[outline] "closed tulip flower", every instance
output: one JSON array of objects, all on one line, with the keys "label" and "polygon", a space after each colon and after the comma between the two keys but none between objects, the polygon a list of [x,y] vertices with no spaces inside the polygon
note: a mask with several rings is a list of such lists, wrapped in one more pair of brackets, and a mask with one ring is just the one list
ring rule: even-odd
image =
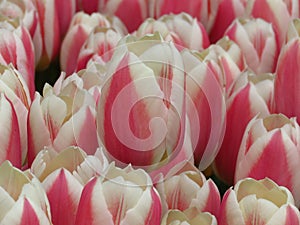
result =
[{"label": "closed tulip flower", "polygon": [[217,187],[212,180],[206,180],[205,176],[195,167],[188,163],[178,171],[174,173],[171,169],[170,173],[163,177],[162,177],[161,181],[156,184],[156,187],[160,195],[162,204],[163,214],[167,213],[168,210],[174,209],[183,211],[194,207],[200,212],[209,212],[212,214],[217,216],[219,214],[220,200],[220,195]]},{"label": "closed tulip flower", "polygon": [[162,220],[161,225],[192,225],[196,224],[207,225],[217,225],[217,221],[215,217],[211,214],[206,212],[206,213],[199,212],[196,208],[190,208],[182,212],[182,211],[177,210],[171,210],[166,213]]},{"label": "closed tulip flower", "polygon": [[[28,112],[31,102],[29,91],[26,83],[20,73],[11,65],[8,66],[0,65],[0,93],[3,93],[7,99],[11,104],[15,111],[18,123],[20,137],[20,141],[22,152],[22,166],[26,162],[27,150],[27,120]],[[6,120],[5,116],[3,119]]]},{"label": "closed tulip flower", "polygon": [[134,170],[131,166],[129,166],[123,169],[115,167],[114,164],[111,164],[105,174],[101,177],[91,179],[84,187],[80,200],[75,225],[96,225],[100,224],[111,225],[123,224],[140,225],[159,225],[161,218],[161,205],[159,195],[152,185],[151,179],[147,173],[141,169]]},{"label": "closed tulip flower", "polygon": [[97,27],[100,28],[112,28],[122,36],[126,34],[127,30],[123,24],[118,18],[114,16],[110,17],[109,16],[105,16],[99,13],[94,13],[90,15],[86,14],[82,12],[79,12],[74,15],[66,35],[62,43],[60,55],[60,65],[62,70],[68,75],[72,74],[76,69],[77,65],[77,61],[82,47],[87,40],[92,31]]},{"label": "closed tulip flower", "polygon": [[[300,173],[299,172],[300,165],[299,152],[300,146],[299,126],[295,120],[295,118],[289,119],[285,116],[281,114],[273,114],[264,118],[255,118],[249,122],[244,134],[242,142],[240,147],[236,164],[235,180],[237,181],[246,177],[251,177],[257,179],[268,177],[273,180],[278,184],[287,187],[293,194],[298,206],[300,202],[299,187],[300,189],[299,177]],[[284,172],[285,176],[281,175]]]},{"label": "closed tulip flower", "polygon": [[[248,71],[239,76],[237,80],[232,85],[227,94],[226,104],[227,108],[226,112],[226,128],[224,138],[217,156],[214,161],[214,169],[218,176],[224,181],[229,184],[233,184],[236,163],[237,157],[244,132],[249,121],[255,116],[264,117],[270,114],[269,109],[271,103],[271,99],[273,91],[273,77],[271,74],[259,75],[254,74]],[[241,114],[241,109],[243,109],[243,113]]]},{"label": "closed tulip flower", "polygon": [[292,195],[287,188],[278,185],[270,179],[266,178],[258,181],[247,177],[246,179],[240,180],[234,187],[229,189],[225,194],[222,201],[220,216],[218,219],[218,225],[254,225],[258,224],[275,225],[295,225],[300,223],[300,215],[298,210],[294,205],[294,200]]},{"label": "closed tulip flower", "polygon": [[46,149],[40,152],[35,159],[31,167],[31,171],[35,174],[42,183],[44,189],[49,199],[53,224],[74,225],[79,201],[83,187],[92,177],[102,175],[109,164],[100,149],[95,155],[87,155],[84,151],[77,147],[70,147],[59,153],[51,149]]},{"label": "closed tulip flower", "polygon": [[138,39],[132,36],[128,36],[122,39],[114,53],[110,62],[107,66],[107,70],[106,79],[102,88],[97,110],[97,125],[99,138],[105,147],[110,158],[117,161],[118,165],[130,163],[135,166],[142,166],[149,171],[156,169],[172,160],[182,148],[185,131],[185,114],[184,101],[185,79],[181,55],[172,43],[164,42],[161,36],[158,33]]},{"label": "closed tulip flower", "polygon": [[46,225],[52,225],[50,209],[49,203],[46,194],[37,178],[33,176],[29,171],[23,172],[18,169],[13,167],[10,162],[6,161],[0,167],[0,194],[1,198],[0,211],[0,223],[3,224],[19,225],[23,224]]},{"label": "closed tulip flower", "polygon": [[[290,39],[287,43],[282,49],[279,57],[276,72],[274,88],[274,94],[273,111],[277,113],[282,113],[290,117],[297,117],[297,121],[300,122],[300,110],[298,106],[300,101],[298,85],[300,81],[300,78],[298,61],[300,57],[299,50],[300,45],[299,30]],[[289,26],[291,30],[293,27],[295,32],[297,29],[297,24],[300,20],[295,20],[293,25]]]},{"label": "closed tulip flower", "polygon": [[136,36],[141,37],[147,34],[152,33],[159,32],[166,41],[173,41],[178,49],[181,50],[184,48],[187,48],[200,51],[208,47],[209,45],[209,41],[208,36],[205,29],[201,23],[197,19],[192,17],[186,13],[181,13],[176,15],[173,14],[165,15],[156,20],[152,18],[147,19],[141,24],[135,33]]},{"label": "closed tulip flower", "polygon": [[95,101],[94,96],[82,87],[81,79],[76,80],[72,80],[64,86],[60,86],[59,83],[52,88],[50,85],[45,85],[43,92],[43,98],[38,92],[36,94],[29,111],[28,120],[28,144],[29,148],[28,157],[29,166],[33,161],[38,152],[42,150],[45,146],[53,148],[58,152],[69,146],[74,145],[83,148],[87,153],[92,154],[96,151],[98,145],[96,128]]},{"label": "closed tulip flower", "polygon": [[232,40],[237,43],[242,50],[246,60],[248,67],[256,73],[263,73],[274,72],[276,67],[277,60],[279,52],[281,46],[279,42],[273,27],[272,24],[258,18],[259,19],[236,19],[227,29],[224,35],[229,37]]}]

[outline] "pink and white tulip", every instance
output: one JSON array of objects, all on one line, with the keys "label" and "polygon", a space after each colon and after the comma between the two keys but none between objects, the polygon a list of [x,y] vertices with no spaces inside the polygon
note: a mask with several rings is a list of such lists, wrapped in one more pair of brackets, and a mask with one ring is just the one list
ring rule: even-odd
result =
[{"label": "pink and white tulip", "polygon": [[247,4],[247,14],[252,17],[264,19],[264,20],[273,24],[275,32],[278,36],[280,46],[285,41],[285,37],[287,30],[289,22],[294,18],[299,18],[299,0],[250,0]]},{"label": "pink and white tulip", "polygon": [[38,63],[38,69],[42,70],[48,67],[51,61],[55,59],[59,52],[61,42],[68,28],[72,18],[75,13],[76,7],[75,0],[67,0],[63,1],[51,0],[32,0],[37,10],[39,18],[40,29],[42,40],[42,53],[40,61]]},{"label": "pink and white tulip", "polygon": [[225,126],[225,113],[226,107],[224,99],[224,90],[219,83],[223,81],[223,75],[219,66],[214,60],[210,60],[209,51],[205,51],[200,53],[187,50],[183,50],[181,54],[184,62],[184,70],[186,73],[186,93],[187,91],[186,99],[187,113],[191,128],[191,134],[192,146],[194,150],[194,154],[195,164],[202,170],[206,169],[211,164],[219,149],[223,137]]},{"label": "pink and white tulip", "polygon": [[52,223],[49,203],[46,194],[37,178],[35,177],[28,171],[24,172],[14,167],[7,161],[0,166],[0,196],[1,200],[0,209],[0,224],[6,224],[21,225],[25,224],[42,225],[51,225]]},{"label": "pink and white tulip", "polygon": [[123,169],[118,168],[111,164],[103,177],[93,178],[84,186],[80,200],[75,225],[81,225],[85,224],[94,225],[102,224],[111,225],[117,224],[144,225],[159,225],[161,218],[161,205],[159,195],[152,185],[151,179],[147,173],[140,169],[135,170],[130,166]]},{"label": "pink and white tulip", "polygon": [[218,219],[218,225],[254,225],[258,224],[273,225],[292,225],[300,223],[300,215],[298,210],[294,205],[294,200],[292,195],[287,188],[278,185],[271,180],[267,178],[258,181],[247,177],[246,179],[240,180],[234,187],[229,189],[225,194],[222,201],[220,216]]},{"label": "pink and white tulip", "polygon": [[[0,93],[3,93],[7,99],[13,107],[16,114],[19,129],[21,149],[22,149],[22,165],[26,162],[27,149],[27,120],[28,112],[31,102],[29,91],[26,83],[20,73],[11,65],[8,66],[0,65]],[[8,118],[2,118],[5,120]]]},{"label": "pink and white tulip", "polygon": [[237,18],[244,16],[246,10],[247,0],[221,0],[218,7],[215,20],[210,32],[209,36],[212,43],[214,43],[218,41],[223,35],[228,26]]},{"label": "pink and white tulip", "polygon": [[271,99],[273,91],[273,78],[271,74],[261,75],[257,75],[247,72],[241,74],[238,78],[232,85],[228,93],[226,101],[227,108],[226,115],[226,126],[225,135],[220,149],[214,161],[214,167],[215,171],[219,177],[228,184],[233,184],[236,162],[238,153],[244,132],[249,121],[255,116],[264,117],[269,115],[269,104],[271,104]]},{"label": "pink and white tulip", "polygon": [[42,183],[44,189],[49,199],[53,224],[62,225],[74,225],[79,201],[83,187],[89,180],[95,176],[102,175],[108,166],[108,162],[102,152],[98,150],[95,156],[91,155],[87,156],[84,151],[77,147],[70,147],[58,153],[50,149],[46,149],[40,152],[35,159],[31,167],[31,171],[35,174]]},{"label": "pink and white tulip", "polygon": [[6,65],[12,64],[20,73],[23,77],[29,89],[31,97],[34,95],[35,89],[34,79],[35,75],[35,62],[34,49],[32,41],[28,30],[17,22],[12,20],[1,20],[0,25],[0,63]]},{"label": "pink and white tulip", "polygon": [[242,50],[246,60],[248,67],[256,73],[263,73],[274,72],[276,67],[277,60],[279,52],[281,46],[276,33],[271,23],[269,23],[261,19],[236,19],[228,28],[223,36],[228,36],[232,40],[237,43]]},{"label": "pink and white tulip", "polygon": [[111,17],[105,16],[99,13],[94,13],[90,15],[86,14],[82,12],[79,12],[74,15],[66,35],[62,43],[60,55],[60,65],[63,72],[64,70],[68,76],[75,71],[77,66],[77,61],[82,47],[87,40],[89,36],[95,28],[112,28],[122,36],[126,34],[127,30],[123,24],[117,17],[113,16]]},{"label": "pink and white tulip", "polygon": [[76,69],[76,71],[78,71],[86,68],[89,61],[89,60],[93,60],[96,56],[98,61],[100,58],[103,63],[104,64],[110,60],[113,54],[114,49],[117,45],[119,41],[122,37],[122,35],[112,28],[104,28],[96,27],[89,35],[88,39],[85,42],[80,50],[78,57]]},{"label": "pink and white tulip", "polygon": [[186,13],[181,13],[176,15],[173,14],[165,15],[156,20],[152,18],[147,19],[142,23],[134,34],[138,37],[142,37],[147,34],[152,34],[158,32],[161,34],[165,41],[171,41],[175,43],[177,48],[181,50],[184,48],[201,51],[209,46],[209,41],[208,36],[205,29],[201,23],[197,19],[192,17]]},{"label": "pink and white tulip", "polygon": [[73,145],[78,146],[85,150],[89,154],[94,154],[98,146],[96,126],[95,109],[95,105],[96,103],[93,95],[83,88],[80,79],[74,79],[64,85],[66,86],[61,85],[60,80],[58,82],[53,88],[49,85],[46,84],[43,91],[43,98],[38,92],[36,94],[29,111],[28,120],[28,161],[30,166],[38,152],[42,150],[45,146],[53,148],[58,152],[69,146]]},{"label": "pink and white tulip", "polygon": [[155,35],[149,35],[139,39],[133,36],[128,36],[122,39],[119,43],[110,62],[107,66],[106,79],[102,88],[97,110],[97,125],[99,138],[105,147],[110,158],[117,161],[117,165],[126,164],[130,163],[134,166],[141,166],[149,171],[156,169],[168,162],[182,149],[185,131],[185,109],[184,105],[185,87],[185,79],[182,59],[180,54],[173,43],[164,41],[157,32]]},{"label": "pink and white tulip", "polygon": [[16,113],[14,108],[11,102],[7,99],[3,93],[1,93],[0,98],[0,127],[2,134],[0,137],[0,145],[1,143],[0,152],[0,163],[2,163],[6,160],[9,160],[16,168],[21,168],[22,164],[22,153],[19,126]]},{"label": "pink and white tulip", "polygon": [[299,126],[294,118],[290,119],[281,114],[273,114],[262,119],[255,118],[250,121],[245,131],[236,162],[235,181],[248,177],[259,179],[266,177],[268,177],[280,185],[287,187],[293,194],[298,206],[300,202],[300,195],[299,191],[300,185],[299,179],[300,171],[300,157],[299,159],[300,141]]},{"label": "pink and white tulip", "polygon": [[168,209],[169,210],[175,209],[183,211],[194,207],[200,212],[209,212],[214,215],[218,215],[221,201],[219,192],[217,187],[214,182],[210,179],[206,180],[205,176],[195,167],[191,164],[187,164],[174,174],[172,170],[164,177],[162,177],[161,181],[156,184],[156,187],[159,193],[161,198],[163,214],[167,213]]},{"label": "pink and white tulip", "polygon": [[215,217],[211,214],[206,212],[204,213],[198,211],[198,210],[194,208],[190,208],[182,212],[182,211],[177,210],[171,210],[166,213],[162,220],[161,225],[175,225],[173,224],[182,225],[191,225],[195,224],[208,225],[217,225],[217,221]]},{"label": "pink and white tulip", "polygon": [[[300,71],[300,67],[298,61],[300,58],[300,40],[299,36],[292,39],[282,48],[278,61],[276,72],[274,88],[274,112],[279,113],[283,113],[289,117],[293,117],[296,116],[298,123],[300,120],[300,108],[298,107],[300,100],[298,85],[300,82],[300,75],[298,71]],[[297,21],[294,22],[297,23]]]}]

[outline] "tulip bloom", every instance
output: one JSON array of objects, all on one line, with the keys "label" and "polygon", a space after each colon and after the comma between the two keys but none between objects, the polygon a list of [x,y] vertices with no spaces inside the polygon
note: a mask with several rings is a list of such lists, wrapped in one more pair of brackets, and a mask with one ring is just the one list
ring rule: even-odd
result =
[{"label": "tulip bloom", "polygon": [[176,223],[176,224],[181,225],[191,225],[195,224],[208,225],[217,225],[217,221],[215,217],[209,213],[204,213],[198,212],[198,210],[194,208],[190,208],[182,212],[183,211],[175,210],[171,210],[166,213],[162,220],[161,225],[172,225]]},{"label": "tulip bloom", "polygon": [[91,155],[87,156],[84,151],[77,147],[70,147],[58,153],[50,149],[46,149],[40,152],[35,159],[32,165],[31,170],[39,179],[42,183],[44,189],[48,197],[50,204],[53,224],[62,225],[74,225],[79,201],[83,187],[92,177],[101,175],[108,166],[108,163],[101,151],[97,152],[95,156]]},{"label": "tulip bloom", "polygon": [[100,99],[97,110],[97,125],[99,138],[105,147],[109,156],[120,164],[131,164],[135,166],[142,166],[150,170],[155,169],[171,160],[182,148],[185,131],[185,110],[184,105],[185,85],[185,78],[183,70],[183,64],[181,56],[173,43],[165,42],[157,32],[155,35],[150,35],[140,39],[132,36],[128,36],[120,41],[110,62],[107,66],[106,80],[102,86]]},{"label": "tulip bloom", "polygon": [[6,65],[12,64],[16,69],[18,69],[20,73],[23,77],[29,89],[31,97],[32,97],[35,91],[34,80],[35,73],[34,68],[35,68],[34,53],[34,49],[30,35],[28,31],[25,27],[20,25],[16,22],[12,20],[5,20],[4,21],[2,17],[0,24],[0,63]]},{"label": "tulip bloom", "polygon": [[222,201],[220,216],[218,219],[218,225],[252,225],[261,224],[272,225],[276,224],[281,225],[296,224],[300,224],[300,215],[298,210],[294,205],[294,200],[291,194],[286,187],[279,186],[268,178],[258,181],[250,178],[247,178],[239,181],[234,187],[229,189],[225,194]]},{"label": "tulip bloom", "polygon": [[[246,177],[251,177],[257,179],[268,177],[273,180],[278,184],[287,187],[293,194],[298,206],[300,202],[300,197],[299,190],[300,186],[298,179],[300,174],[299,170],[300,166],[299,149],[300,145],[299,126],[295,120],[295,118],[289,119],[285,116],[281,114],[274,114],[262,119],[255,118],[249,122],[247,127],[240,147],[236,164],[235,181],[239,180]],[[286,176],[281,176],[283,172]]]},{"label": "tulip bloom", "polygon": [[4,96],[3,92],[0,96],[0,127],[2,131],[2,134],[0,138],[0,145],[1,143],[0,152],[0,163],[2,163],[6,160],[9,160],[16,168],[21,168],[22,164],[22,153],[19,126],[15,110],[13,106],[10,101]]},{"label": "tulip bloom", "polygon": [[[9,102],[10,102],[14,109],[17,119],[19,129],[21,149],[22,149],[22,164],[25,163],[27,152],[27,117],[29,108],[31,101],[29,91],[26,83],[20,73],[11,65],[7,67],[7,66],[0,65],[0,93],[3,93]],[[3,120],[8,120],[4,116]],[[16,129],[16,124],[15,127]]]},{"label": "tulip bloom", "polygon": [[13,167],[10,162],[6,161],[0,167],[0,194],[1,198],[0,213],[0,224],[10,224],[19,225],[23,224],[46,225],[51,225],[52,223],[49,203],[46,195],[38,179],[33,176],[30,172],[23,172]]},{"label": "tulip bloom", "polygon": [[114,49],[117,45],[119,41],[122,37],[122,35],[115,30],[111,28],[104,28],[96,27],[89,35],[89,36],[85,42],[80,50],[78,57],[76,69],[76,71],[78,71],[87,67],[88,61],[94,57],[98,56],[98,61],[100,57],[103,64],[104,64],[111,59]]},{"label": "tulip bloom", "polygon": [[189,164],[187,164],[181,169],[173,174],[173,171],[172,171],[161,179],[156,185],[156,187],[160,195],[162,204],[163,214],[167,213],[168,209],[169,210],[175,209],[183,211],[194,207],[200,212],[209,212],[212,214],[218,216],[221,199],[220,201],[220,195],[217,187],[211,179],[207,180],[203,174],[195,167]]},{"label": "tulip bloom", "polygon": [[[225,126],[225,111],[224,90],[220,85],[223,81],[223,76],[220,68],[216,61],[209,59],[209,50],[200,53],[187,50],[183,50],[181,54],[183,59],[186,75],[186,87],[187,93],[186,97],[187,113],[191,128],[191,136],[192,146],[194,150],[194,154],[195,164],[202,170],[206,169],[211,163],[215,157],[219,149],[223,137]],[[221,47],[217,47],[221,50]]]},{"label": "tulip bloom", "polygon": [[252,17],[257,18],[261,18],[268,22],[272,23],[275,29],[278,36],[279,41],[280,45],[284,42],[288,26],[286,25],[294,18],[299,18],[299,1],[289,0],[249,0],[248,3],[247,14]]},{"label": "tulip bloom", "polygon": [[69,75],[75,71],[77,66],[77,61],[82,47],[87,40],[92,31],[97,27],[99,28],[112,28],[122,36],[126,34],[127,30],[123,24],[118,18],[113,16],[111,17],[105,16],[99,13],[94,13],[90,15],[81,12],[75,14],[72,20],[66,35],[62,43],[60,55],[60,65],[62,70],[66,72],[67,75]]},{"label": "tulip bloom", "polygon": [[298,123],[300,120],[300,108],[299,110],[300,99],[298,85],[300,82],[300,74],[297,72],[300,71],[300,67],[298,61],[300,58],[300,37],[295,37],[288,42],[282,49],[278,61],[276,72],[274,92],[274,111],[278,113],[283,113],[289,117],[293,117],[296,116]]},{"label": "tulip bloom", "polygon": [[141,169],[135,170],[130,166],[123,169],[117,168],[112,163],[103,177],[95,177],[88,182],[83,189],[79,204],[75,225],[96,225],[101,224],[112,225],[116,224],[145,225],[159,225],[161,218],[161,205],[159,196],[152,185],[151,179],[147,173]]},{"label": "tulip bloom", "polygon": [[169,41],[173,41],[178,49],[181,50],[184,48],[187,48],[200,51],[208,47],[209,45],[209,41],[208,36],[205,29],[201,23],[197,19],[192,17],[186,13],[182,13],[177,15],[169,14],[171,15],[165,15],[156,20],[152,18],[145,20],[139,27],[135,34],[138,37],[142,37],[147,34],[152,33],[159,32],[163,36],[164,40]]},{"label": "tulip bloom", "polygon": [[91,94],[80,86],[80,80],[69,80],[71,81],[63,86],[59,86],[59,82],[53,89],[50,85],[45,85],[43,92],[43,98],[38,92],[36,94],[29,111],[28,120],[28,161],[30,166],[39,151],[40,151],[46,146],[53,148],[58,152],[67,147],[73,145],[81,147],[89,154],[94,154],[98,146],[96,126],[95,109],[95,101],[93,95]]},{"label": "tulip bloom", "polygon": [[279,52],[281,44],[280,45],[272,24],[265,21],[261,19],[247,19],[249,20],[236,19],[228,28],[223,36],[227,36],[239,45],[242,50],[246,60],[246,62],[250,69],[257,73],[263,73],[274,72],[276,65]]},{"label": "tulip bloom", "polygon": [[[218,176],[224,181],[229,184],[233,184],[236,161],[243,134],[248,123],[254,116],[259,115],[259,117],[266,117],[269,113],[269,104],[271,104],[271,99],[273,91],[273,79],[272,75],[256,75],[245,72],[234,82],[228,92],[226,103],[227,107],[225,135],[220,149],[214,161],[214,169]],[[241,108],[243,112],[241,115]]]},{"label": "tulip bloom", "polygon": [[40,28],[42,40],[42,53],[41,58],[38,64],[38,69],[43,69],[47,68],[51,61],[58,55],[61,41],[65,34],[68,28],[72,18],[75,13],[76,5],[75,0],[66,0],[62,2],[53,0],[32,0],[38,12]]}]

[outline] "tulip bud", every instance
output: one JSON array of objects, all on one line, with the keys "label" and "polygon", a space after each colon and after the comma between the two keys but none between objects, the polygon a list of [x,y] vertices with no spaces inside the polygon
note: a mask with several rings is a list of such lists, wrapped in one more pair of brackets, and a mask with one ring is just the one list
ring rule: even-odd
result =
[{"label": "tulip bud", "polygon": [[194,208],[190,208],[182,212],[182,211],[177,210],[171,210],[166,213],[162,220],[161,225],[171,225],[175,224],[182,225],[191,225],[195,224],[208,225],[217,225],[217,221],[215,217],[211,214],[206,212],[204,213],[198,212],[198,210]]},{"label": "tulip bud", "polygon": [[246,60],[248,67],[252,70],[257,73],[263,73],[274,72],[280,48],[281,45],[279,43],[271,23],[269,23],[261,19],[252,19],[244,20],[240,19],[234,21],[228,28],[225,33],[230,39],[237,43],[242,50]]},{"label": "tulip bud", "polygon": [[[214,169],[218,176],[224,181],[229,184],[233,183],[236,161],[243,134],[248,123],[254,116],[264,117],[269,114],[268,102],[270,104],[270,99],[272,95],[273,87],[273,78],[271,74],[261,75],[257,75],[245,72],[233,83],[228,93],[226,103],[227,107],[225,135],[219,152],[214,161]],[[243,109],[243,113],[241,114],[241,109]]]},{"label": "tulip bud", "polygon": [[10,162],[6,161],[0,167],[0,194],[1,198],[0,211],[0,224],[11,224],[18,225],[25,224],[48,225],[52,225],[51,219],[50,208],[48,200],[46,195],[39,181],[29,172],[23,172],[13,167]]},{"label": "tulip bud", "polygon": [[101,151],[97,152],[95,156],[91,155],[87,156],[84,151],[77,147],[70,147],[58,153],[50,149],[46,149],[40,152],[35,159],[32,165],[31,170],[40,180],[47,194],[50,204],[53,224],[74,225],[75,221],[78,204],[83,187],[90,179],[103,173],[108,166],[108,163],[105,157]]},{"label": "tulip bud", "polygon": [[87,153],[92,154],[96,151],[98,145],[95,121],[95,101],[93,96],[88,91],[83,89],[80,85],[80,81],[74,80],[59,90],[57,87],[53,88],[49,85],[45,85],[43,92],[43,98],[38,92],[36,94],[29,111],[28,120],[28,147],[29,145],[28,160],[30,166],[38,152],[42,150],[46,146],[53,148],[58,152],[67,147],[73,145],[78,146],[85,150]]},{"label": "tulip bud", "polygon": [[194,207],[200,212],[209,212],[212,214],[217,216],[219,214],[220,200],[220,195],[217,187],[212,180],[206,180],[205,176],[196,168],[193,166],[188,164],[174,174],[172,174],[172,171],[164,177],[163,176],[162,181],[157,183],[156,187],[160,195],[162,204],[163,214],[167,213],[168,210],[175,209],[183,211],[188,209]]},{"label": "tulip bud", "polygon": [[228,225],[255,224],[259,223],[268,225],[279,224],[300,224],[300,215],[298,209],[293,205],[294,201],[291,193],[285,187],[279,186],[271,180],[267,178],[258,181],[250,178],[242,179],[235,185],[233,189],[231,188],[226,192],[222,200],[220,216],[218,219],[218,225]]},{"label": "tulip bud", "polygon": [[300,102],[298,85],[300,81],[300,73],[299,75],[300,68],[298,64],[298,61],[300,57],[299,51],[300,49],[300,37],[295,37],[288,42],[282,49],[279,57],[276,72],[275,82],[274,87],[274,107],[273,111],[277,113],[283,113],[289,117],[293,117],[296,116],[299,123],[300,119],[300,111],[298,105],[299,100]]},{"label": "tulip bud", "polygon": [[182,148],[185,131],[185,109],[184,105],[185,85],[185,79],[181,55],[172,43],[164,42],[159,34],[158,33],[139,39],[132,36],[128,36],[120,41],[118,46],[110,62],[107,66],[107,70],[106,79],[101,90],[101,94],[97,110],[97,125],[99,137],[105,147],[110,158],[117,161],[118,165],[127,164],[131,163],[134,166],[141,166],[149,171],[156,169],[169,162],[179,153]]},{"label": "tulip bud", "polygon": [[88,15],[82,12],[80,12],[75,14],[72,20],[67,33],[62,43],[61,51],[60,56],[60,65],[62,70],[66,72],[67,75],[69,75],[75,71],[76,69],[78,57],[80,53],[80,50],[88,38],[90,34],[96,27],[101,28],[112,28],[116,30],[120,34],[123,36],[128,32],[122,22],[116,17],[111,17],[105,16],[99,13],[93,13],[92,15]]},{"label": "tulip bud", "polygon": [[[300,166],[299,150],[300,143],[299,126],[295,120],[295,118],[289,119],[285,116],[281,114],[274,114],[261,119],[255,118],[250,121],[245,131],[239,151],[236,164],[235,181],[248,177],[251,177],[257,179],[268,177],[280,185],[287,187],[294,195],[297,205],[300,203],[300,196],[299,192],[300,184],[298,179],[300,174],[299,170]],[[285,176],[280,175],[284,172]]]},{"label": "tulip bud", "polygon": [[165,15],[156,20],[152,18],[145,20],[139,27],[135,34],[138,37],[142,37],[147,34],[158,32],[160,33],[165,41],[173,41],[178,49],[178,50],[182,50],[183,48],[187,48],[200,51],[208,47],[209,45],[209,40],[206,31],[201,23],[197,21],[197,19],[192,17],[186,13],[182,13],[177,15],[169,14],[171,15]]},{"label": "tulip bud", "polygon": [[134,170],[131,166],[129,166],[123,169],[118,168],[111,164],[103,177],[95,178],[91,179],[85,186],[82,192],[78,208],[75,225],[80,225],[87,224],[92,225],[103,224],[112,225],[116,224],[145,225],[159,225],[161,218],[161,205],[159,196],[152,185],[151,179],[147,173],[141,169]]}]

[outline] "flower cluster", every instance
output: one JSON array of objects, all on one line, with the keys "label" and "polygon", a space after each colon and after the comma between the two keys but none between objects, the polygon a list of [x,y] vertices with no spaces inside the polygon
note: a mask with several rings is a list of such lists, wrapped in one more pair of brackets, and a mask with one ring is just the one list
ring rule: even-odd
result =
[{"label": "flower cluster", "polygon": [[0,224],[15,225],[27,224],[42,225],[191,225],[197,224],[212,225],[300,225],[300,59],[300,1],[296,0],[70,0],[6,0],[0,3]]}]

